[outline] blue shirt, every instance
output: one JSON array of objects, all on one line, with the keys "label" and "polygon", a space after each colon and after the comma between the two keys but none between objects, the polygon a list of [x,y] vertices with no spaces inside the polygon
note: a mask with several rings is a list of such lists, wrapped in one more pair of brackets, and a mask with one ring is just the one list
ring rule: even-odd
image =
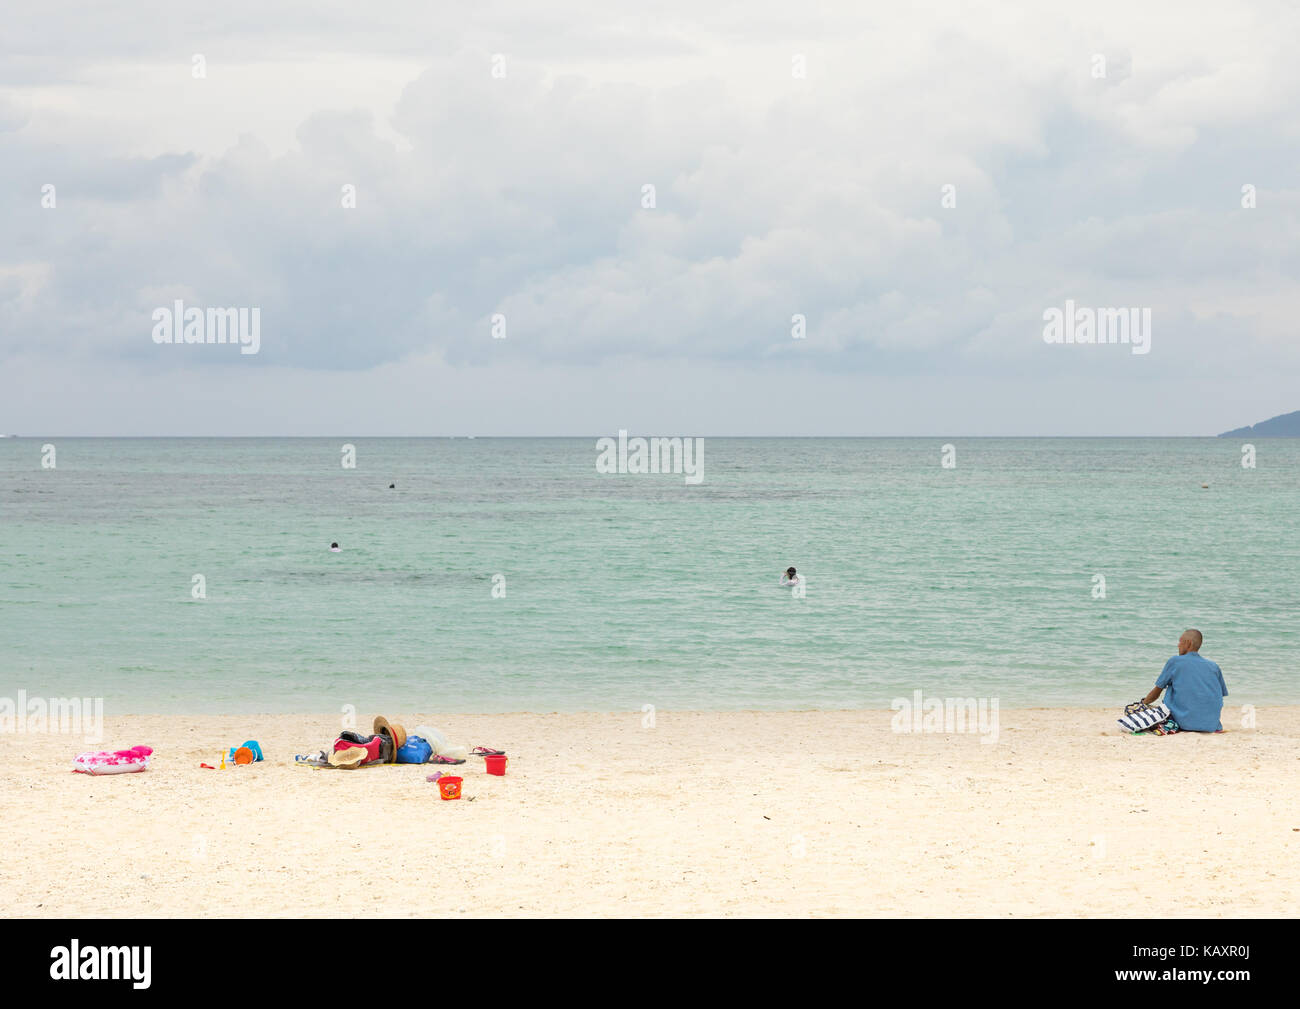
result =
[{"label": "blue shirt", "polygon": [[1156,687],[1167,688],[1163,701],[1182,730],[1214,732],[1221,730],[1220,719],[1224,697],[1229,695],[1219,665],[1194,652],[1169,658],[1156,681]]}]

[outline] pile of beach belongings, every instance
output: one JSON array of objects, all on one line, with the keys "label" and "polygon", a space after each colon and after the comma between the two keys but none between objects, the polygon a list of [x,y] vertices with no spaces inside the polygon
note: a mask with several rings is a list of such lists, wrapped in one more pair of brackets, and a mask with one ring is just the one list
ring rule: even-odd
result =
[{"label": "pile of beach belongings", "polygon": [[416,729],[419,734],[409,735],[400,723],[390,723],[384,716],[377,716],[374,721],[372,734],[367,735],[348,730],[340,733],[329,750],[295,758],[295,762],[311,766],[353,769],[365,766],[400,763],[413,764],[431,763],[458,764],[465,762],[464,748],[450,746],[440,731],[421,726]]}]

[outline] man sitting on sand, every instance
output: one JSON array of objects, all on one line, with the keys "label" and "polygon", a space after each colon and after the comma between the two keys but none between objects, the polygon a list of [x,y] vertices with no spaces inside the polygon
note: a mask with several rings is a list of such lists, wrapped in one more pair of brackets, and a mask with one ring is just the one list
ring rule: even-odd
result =
[{"label": "man sitting on sand", "polygon": [[1222,731],[1220,720],[1223,702],[1228,693],[1220,667],[1215,663],[1202,657],[1198,652],[1204,638],[1199,630],[1187,629],[1178,641],[1178,654],[1167,661],[1153,688],[1144,699],[1145,704],[1153,704],[1159,697],[1162,690],[1167,690],[1164,701],[1177,731],[1215,732]]}]

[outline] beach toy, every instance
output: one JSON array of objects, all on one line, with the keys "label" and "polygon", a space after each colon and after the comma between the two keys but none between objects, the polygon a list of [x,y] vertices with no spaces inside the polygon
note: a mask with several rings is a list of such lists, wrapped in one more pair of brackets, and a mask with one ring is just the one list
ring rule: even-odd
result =
[{"label": "beach toy", "polygon": [[246,747],[240,747],[232,751],[233,760],[236,765],[244,765],[253,763],[254,759],[253,751]]},{"label": "beach toy", "polygon": [[[231,747],[228,752],[229,759],[239,764],[262,761],[264,758],[260,745],[256,740],[247,740],[239,747]],[[251,759],[247,760],[239,760],[239,753],[242,749],[249,751]]]},{"label": "beach toy", "polygon": [[149,757],[153,752],[152,748],[145,746],[137,746],[127,750],[91,752],[85,752],[77,755],[74,759],[74,771],[96,775],[104,775],[145,771],[147,769]]},{"label": "beach toy", "polygon": [[506,755],[489,755],[484,758],[487,773],[493,775],[504,776],[508,759]]},{"label": "beach toy", "polygon": [[444,800],[453,800],[461,798],[461,787],[463,778],[455,776],[445,776],[439,779],[437,783],[440,791],[440,797]]}]

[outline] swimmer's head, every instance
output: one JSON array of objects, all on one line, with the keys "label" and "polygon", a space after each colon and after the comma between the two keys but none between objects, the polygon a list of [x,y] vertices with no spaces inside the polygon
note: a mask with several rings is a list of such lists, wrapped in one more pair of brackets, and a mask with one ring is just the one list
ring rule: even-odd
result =
[{"label": "swimmer's head", "polygon": [[334,550],[335,549],[339,549],[339,544],[336,542],[332,542],[330,546],[330,549]]},{"label": "swimmer's head", "polygon": [[787,576],[793,578],[796,574],[796,567],[789,567],[786,572]]}]

